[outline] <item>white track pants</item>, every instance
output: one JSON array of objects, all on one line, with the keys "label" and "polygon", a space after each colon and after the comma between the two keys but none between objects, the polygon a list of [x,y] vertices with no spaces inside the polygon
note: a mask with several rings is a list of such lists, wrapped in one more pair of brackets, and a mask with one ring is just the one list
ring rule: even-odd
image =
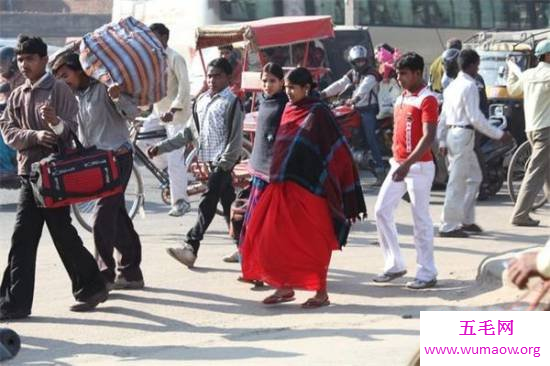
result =
[{"label": "white track pants", "polygon": [[434,279],[437,275],[437,271],[435,267],[433,251],[433,225],[429,209],[431,187],[435,172],[434,162],[419,162],[412,165],[404,181],[396,182],[392,179],[393,172],[398,168],[399,164],[391,158],[391,169],[381,187],[375,206],[375,212],[378,236],[383,253],[385,263],[383,272],[398,272],[406,269],[405,263],[400,250],[397,230],[394,218],[394,213],[405,193],[409,193],[414,224],[413,230],[414,234],[414,243],[417,253],[416,259],[417,265],[416,279],[427,281]]}]

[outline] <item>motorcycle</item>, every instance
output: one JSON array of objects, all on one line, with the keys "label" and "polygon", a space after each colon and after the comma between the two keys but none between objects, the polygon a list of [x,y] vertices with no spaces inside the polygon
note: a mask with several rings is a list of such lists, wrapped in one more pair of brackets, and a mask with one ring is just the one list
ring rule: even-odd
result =
[{"label": "motorcycle", "polygon": [[[507,176],[508,166],[517,145],[515,140],[505,143],[483,135],[479,137],[478,157],[483,175],[483,181],[480,187],[480,191],[478,199],[482,200],[495,195],[500,191]],[[495,126],[504,131],[509,129],[508,122],[504,112],[504,104],[491,104],[489,110],[490,114],[489,121]]]},{"label": "motorcycle", "polygon": [[[340,99],[330,104],[331,109],[342,132],[350,145],[354,160],[360,168],[369,170],[374,172],[375,168],[375,164],[370,155],[368,146],[362,126],[360,113],[356,109],[351,106],[347,105]],[[378,125],[375,133],[382,156],[385,161],[389,160],[392,154],[391,150],[393,134],[393,118],[389,117],[378,121]]]}]

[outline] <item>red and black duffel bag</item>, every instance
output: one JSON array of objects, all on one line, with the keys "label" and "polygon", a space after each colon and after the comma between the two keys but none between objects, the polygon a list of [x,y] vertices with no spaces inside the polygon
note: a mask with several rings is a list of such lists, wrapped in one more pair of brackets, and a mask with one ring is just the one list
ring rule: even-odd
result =
[{"label": "red and black duffel bag", "polygon": [[95,147],[84,148],[73,133],[72,136],[76,144],[76,149],[72,148],[68,149],[59,148],[60,153],[53,154],[32,165],[30,179],[37,206],[47,208],[57,208],[122,193],[123,189],[116,157],[113,151],[100,150]]}]

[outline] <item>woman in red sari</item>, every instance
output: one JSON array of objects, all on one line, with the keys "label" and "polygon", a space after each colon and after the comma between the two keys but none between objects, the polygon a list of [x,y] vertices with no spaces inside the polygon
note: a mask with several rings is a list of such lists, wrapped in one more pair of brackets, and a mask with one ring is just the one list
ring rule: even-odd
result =
[{"label": "woman in red sari", "polygon": [[314,308],[329,305],[327,289],[327,273],[332,251],[340,249],[346,242],[352,221],[367,213],[357,171],[353,163],[351,152],[328,107],[310,94],[315,85],[308,70],[304,68],[297,68],[288,74],[285,81],[285,88],[290,101],[285,108],[275,141],[270,174],[270,183],[257,204],[254,214],[248,224],[246,236],[241,246],[243,273],[248,280],[261,280],[276,288],[276,292],[263,300],[264,305],[293,301],[295,288],[316,291],[316,295],[301,305],[305,308]]}]

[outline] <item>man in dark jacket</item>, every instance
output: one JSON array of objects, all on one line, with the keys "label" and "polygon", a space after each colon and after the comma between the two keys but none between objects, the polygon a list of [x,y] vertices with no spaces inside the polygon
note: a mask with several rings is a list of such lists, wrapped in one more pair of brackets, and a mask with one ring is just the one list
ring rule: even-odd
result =
[{"label": "man in dark jacket", "polygon": [[71,279],[73,294],[78,303],[71,307],[71,311],[88,311],[107,299],[107,293],[105,285],[93,256],[86,250],[71,221],[69,207],[49,209],[39,208],[36,204],[29,178],[31,164],[40,160],[53,152],[59,138],[67,143],[70,139],[70,131],[76,130],[77,103],[69,87],[46,72],[47,57],[47,45],[38,37],[20,36],[16,49],[18,65],[26,80],[24,84],[14,90],[10,96],[6,110],[0,119],[0,126],[4,139],[9,146],[17,150],[18,156],[18,172],[22,180],[16,219],[8,261],[0,289],[0,319],[15,319],[27,317],[31,312],[33,297],[37,248],[39,243],[44,223],[47,225],[55,246]]}]

